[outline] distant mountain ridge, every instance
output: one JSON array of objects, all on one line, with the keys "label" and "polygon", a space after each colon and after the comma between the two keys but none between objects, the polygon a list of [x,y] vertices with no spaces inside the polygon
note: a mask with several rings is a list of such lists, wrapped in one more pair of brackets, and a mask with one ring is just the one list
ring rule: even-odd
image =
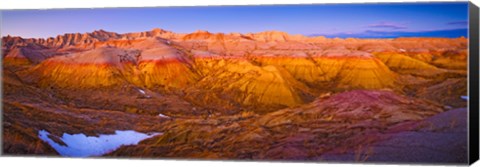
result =
[{"label": "distant mountain ridge", "polygon": [[468,29],[450,29],[449,30],[445,30],[423,31],[414,32],[400,31],[377,31],[369,30],[364,32],[358,33],[348,33],[326,34],[314,34],[306,35],[312,37],[320,36],[324,36],[330,38],[389,38],[412,37],[432,37],[445,38],[449,38],[468,37]]}]

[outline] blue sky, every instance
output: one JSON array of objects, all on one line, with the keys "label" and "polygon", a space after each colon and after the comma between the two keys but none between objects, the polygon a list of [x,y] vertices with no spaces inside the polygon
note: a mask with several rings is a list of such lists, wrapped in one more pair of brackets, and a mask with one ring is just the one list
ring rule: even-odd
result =
[{"label": "blue sky", "polygon": [[[375,34],[380,38],[384,34],[403,36],[401,34],[417,34],[429,36],[444,36],[453,37],[466,35],[468,12],[468,2],[456,2],[454,3],[395,3],[373,4],[338,4],[304,5],[244,6],[181,7],[137,8],[79,9],[29,10],[18,10],[2,11],[2,21],[1,30],[2,36],[9,35],[27,37],[53,37],[60,34],[78,32],[82,33],[102,29],[119,33],[146,31],[155,28],[160,28],[180,33],[187,33],[199,30],[206,30],[212,32],[238,32],[243,33],[273,30],[285,31],[292,34],[315,35],[325,35],[331,37],[356,37],[371,34],[371,32],[380,32]],[[444,30],[454,30],[455,34],[450,32]],[[433,31],[442,33],[430,33]]]}]

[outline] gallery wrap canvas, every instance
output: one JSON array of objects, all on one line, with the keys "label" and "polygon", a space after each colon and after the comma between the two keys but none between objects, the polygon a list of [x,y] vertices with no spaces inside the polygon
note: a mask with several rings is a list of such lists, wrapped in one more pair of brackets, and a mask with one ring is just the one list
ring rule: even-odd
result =
[{"label": "gallery wrap canvas", "polygon": [[478,160],[478,7],[466,1],[448,2],[320,4],[170,7],[71,9],[25,10],[1,10],[2,96],[2,156],[68,157],[86,158],[176,159],[252,161],[309,162],[441,164],[468,164]]}]

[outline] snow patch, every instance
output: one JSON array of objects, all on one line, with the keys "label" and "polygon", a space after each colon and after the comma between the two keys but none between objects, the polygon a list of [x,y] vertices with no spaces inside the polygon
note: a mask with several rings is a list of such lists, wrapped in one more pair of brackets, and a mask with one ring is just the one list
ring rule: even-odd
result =
[{"label": "snow patch", "polygon": [[49,137],[50,133],[44,130],[40,130],[38,135],[40,139],[46,142],[56,150],[60,155],[70,157],[84,157],[99,156],[113,151],[124,145],[136,145],[141,141],[145,139],[150,138],[157,135],[161,135],[163,133],[153,133],[147,134],[138,132],[131,130],[121,131],[119,130],[115,131],[115,134],[101,134],[97,137],[93,136],[87,136],[83,133],[77,134],[70,134],[64,133],[60,140],[67,145],[65,146],[55,142]]},{"label": "snow patch", "polygon": [[140,92],[140,93],[145,95],[146,94],[144,90],[140,89],[137,90]]},{"label": "snow patch", "polygon": [[164,115],[160,113],[158,116],[160,117],[167,118],[171,118],[168,116]]},{"label": "snow patch", "polygon": [[151,98],[151,96],[147,95],[145,91],[141,89],[137,89],[140,93],[144,95],[144,97],[149,98]]}]

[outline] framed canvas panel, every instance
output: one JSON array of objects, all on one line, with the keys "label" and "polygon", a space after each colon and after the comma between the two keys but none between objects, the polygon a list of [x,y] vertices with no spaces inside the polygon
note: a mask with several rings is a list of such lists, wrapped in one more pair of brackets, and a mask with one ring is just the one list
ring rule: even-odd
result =
[{"label": "framed canvas panel", "polygon": [[26,10],[1,10],[2,60],[2,156],[98,158],[109,158],[297,162],[383,163],[394,164],[470,164],[478,160],[479,144],[479,110],[478,7],[467,1],[446,2],[364,3],[275,5],[205,6]]}]

